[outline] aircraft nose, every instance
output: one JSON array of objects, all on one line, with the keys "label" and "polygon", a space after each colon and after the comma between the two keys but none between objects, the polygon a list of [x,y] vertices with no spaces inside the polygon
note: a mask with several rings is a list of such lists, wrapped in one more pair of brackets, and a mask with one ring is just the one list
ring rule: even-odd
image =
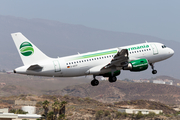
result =
[{"label": "aircraft nose", "polygon": [[169,49],[169,54],[172,56],[174,54],[174,50],[170,48]]}]

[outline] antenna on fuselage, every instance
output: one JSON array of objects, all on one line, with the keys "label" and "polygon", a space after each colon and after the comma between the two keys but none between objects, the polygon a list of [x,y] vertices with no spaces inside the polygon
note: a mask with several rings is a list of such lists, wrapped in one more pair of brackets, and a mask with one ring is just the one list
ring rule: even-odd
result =
[{"label": "antenna on fuselage", "polygon": [[147,41],[144,42],[149,43]]},{"label": "antenna on fuselage", "polygon": [[81,53],[77,52],[79,56],[79,54]]}]

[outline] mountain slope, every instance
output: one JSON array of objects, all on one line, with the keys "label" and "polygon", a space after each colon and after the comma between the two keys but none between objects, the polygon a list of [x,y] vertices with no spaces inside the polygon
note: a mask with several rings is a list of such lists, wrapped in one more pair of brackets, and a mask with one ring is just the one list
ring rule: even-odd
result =
[{"label": "mountain slope", "polygon": [[180,103],[180,87],[173,86],[169,85],[164,85],[149,83],[134,83],[128,82],[118,81],[115,83],[111,83],[111,84],[107,81],[102,81],[99,86],[95,87],[92,87],[92,86],[88,84],[72,86],[69,86],[63,89],[61,92],[62,95],[67,95],[83,97],[88,97],[93,98],[100,101],[107,102],[112,102],[128,100],[138,100],[142,99],[154,101],[157,101],[170,104],[175,104]]}]

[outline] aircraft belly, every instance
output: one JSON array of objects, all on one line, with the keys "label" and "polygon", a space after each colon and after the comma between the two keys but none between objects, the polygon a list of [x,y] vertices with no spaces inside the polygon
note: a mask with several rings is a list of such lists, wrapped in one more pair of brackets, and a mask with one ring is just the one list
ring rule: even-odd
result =
[{"label": "aircraft belly", "polygon": [[63,71],[63,76],[66,77],[76,76],[80,76],[85,75],[85,70],[86,72],[89,68],[89,66],[83,66],[83,67],[69,68],[68,68],[64,70]]}]

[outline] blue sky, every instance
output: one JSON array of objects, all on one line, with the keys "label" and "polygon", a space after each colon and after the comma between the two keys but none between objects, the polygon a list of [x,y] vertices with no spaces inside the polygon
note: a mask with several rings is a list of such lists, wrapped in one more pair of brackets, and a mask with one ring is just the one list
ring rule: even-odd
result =
[{"label": "blue sky", "polygon": [[124,32],[137,33],[139,34],[155,36],[163,39],[170,40],[180,41],[180,33],[179,35],[180,29],[180,0],[148,0],[150,1],[140,0],[83,0],[26,0],[0,0],[0,15],[7,15],[26,18],[30,19],[33,18],[39,18],[59,21],[65,23],[85,25],[85,26],[95,28],[106,30]]}]

